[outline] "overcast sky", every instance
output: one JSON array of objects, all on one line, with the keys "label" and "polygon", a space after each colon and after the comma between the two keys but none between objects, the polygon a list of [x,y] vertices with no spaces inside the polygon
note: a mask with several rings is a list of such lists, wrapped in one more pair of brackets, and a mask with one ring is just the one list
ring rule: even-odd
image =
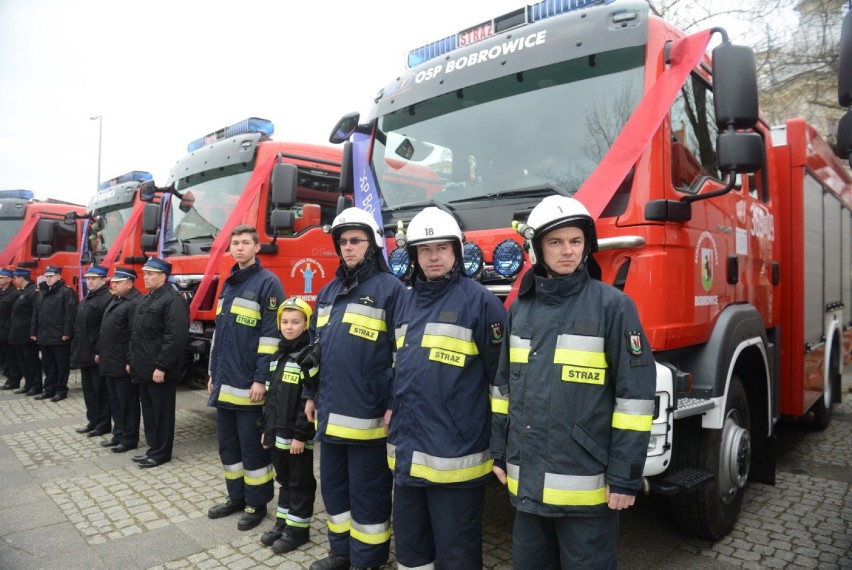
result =
[{"label": "overcast sky", "polygon": [[86,205],[98,183],[98,122],[88,118],[101,115],[103,123],[100,181],[134,170],[150,170],[158,184],[165,184],[172,165],[185,154],[188,141],[252,115],[275,121],[275,139],[325,144],[333,125],[346,112],[368,113],[374,94],[404,70],[405,52],[524,5],[523,0],[431,0],[422,3],[403,0],[227,0],[0,0],[0,189],[32,189],[38,198],[56,198]]}]

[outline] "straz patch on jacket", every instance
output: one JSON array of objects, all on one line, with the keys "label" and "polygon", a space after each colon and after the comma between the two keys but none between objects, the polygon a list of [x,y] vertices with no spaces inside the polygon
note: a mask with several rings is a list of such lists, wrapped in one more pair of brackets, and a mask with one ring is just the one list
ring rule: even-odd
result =
[{"label": "straz patch on jacket", "polygon": [[431,348],[429,354],[429,360],[445,364],[447,364],[459,367],[465,367],[466,355],[459,353],[438,348]]},{"label": "straz patch on jacket", "polygon": [[237,324],[242,324],[247,326],[254,327],[257,325],[257,319],[243,315],[237,315],[235,320]]},{"label": "straz patch on jacket", "polygon": [[372,341],[376,341],[379,335],[379,331],[372,329],[370,329],[358,324],[353,324],[350,326],[349,333],[352,335]]},{"label": "straz patch on jacket", "polygon": [[590,384],[599,385],[603,385],[605,380],[605,369],[567,365],[563,365],[562,369],[561,377],[562,381]]},{"label": "straz patch on jacket", "polygon": [[643,351],[642,340],[642,336],[640,331],[634,330],[626,330],[625,333],[628,345],[628,349],[630,353],[636,356],[641,355]]}]

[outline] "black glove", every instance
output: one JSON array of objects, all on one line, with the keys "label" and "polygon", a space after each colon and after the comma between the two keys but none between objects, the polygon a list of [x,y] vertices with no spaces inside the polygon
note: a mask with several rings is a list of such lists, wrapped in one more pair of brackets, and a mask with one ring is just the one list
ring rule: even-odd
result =
[{"label": "black glove", "polygon": [[308,377],[310,370],[319,366],[320,361],[321,349],[319,344],[311,344],[301,349],[295,358],[295,360]]}]

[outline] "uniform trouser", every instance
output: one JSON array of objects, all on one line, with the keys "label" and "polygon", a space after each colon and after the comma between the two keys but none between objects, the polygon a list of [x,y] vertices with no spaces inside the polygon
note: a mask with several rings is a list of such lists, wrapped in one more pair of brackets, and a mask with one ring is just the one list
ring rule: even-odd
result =
[{"label": "uniform trouser", "polygon": [[139,383],[139,389],[145,437],[149,448],[146,455],[160,463],[171,461],[174,438],[176,394],[176,386],[174,382],[157,383],[149,382]]},{"label": "uniform trouser", "polygon": [[396,559],[400,569],[432,566],[437,570],[479,570],[483,567],[482,548],[482,517],[485,495],[485,484],[467,488],[448,487],[438,485],[425,487],[403,486],[395,484],[393,503],[394,534],[396,547]]},{"label": "uniform trouser", "polygon": [[513,564],[515,568],[558,569],[613,569],[617,567],[616,553],[618,536],[618,511],[607,509],[599,515],[585,516],[544,517],[522,512],[516,512],[513,534]]},{"label": "uniform trouser", "polygon": [[331,552],[338,556],[350,556],[352,566],[370,567],[383,565],[389,558],[392,475],[387,463],[386,445],[355,445],[324,442],[321,447],[320,462],[321,488],[323,500],[327,513],[328,534]]},{"label": "uniform trouser", "polygon": [[274,472],[271,461],[270,451],[263,448],[260,442],[261,432],[258,422],[262,416],[262,410],[240,410],[217,408],[217,429],[220,459],[223,465],[229,499],[235,501],[244,501],[247,505],[257,507],[264,506],[274,497]]},{"label": "uniform trouser", "polygon": [[19,366],[25,381],[24,387],[36,391],[41,392],[43,387],[42,374],[42,365],[39,356],[38,346],[32,342],[21,345],[12,345],[12,349],[17,351]]},{"label": "uniform trouser", "polygon": [[42,357],[42,363],[45,371],[44,388],[44,393],[52,395],[56,394],[67,395],[68,391],[67,383],[70,371],[70,352],[71,348],[69,344],[62,345],[40,345]]},{"label": "uniform trouser", "polygon": [[100,375],[97,365],[80,368],[81,381],[88,425],[93,430],[105,433],[111,431],[110,401],[105,377]]},{"label": "uniform trouser", "polygon": [[110,409],[113,420],[113,440],[125,446],[133,448],[137,447],[139,439],[140,423],[140,406],[139,385],[132,383],[130,377],[106,377],[106,384],[109,395]]},{"label": "uniform trouser", "polygon": [[[7,343],[3,343],[0,347],[1,348],[6,360],[6,366],[4,375],[6,376],[6,384],[10,386],[19,387],[21,382],[22,374],[18,356],[17,350],[13,350],[12,346]],[[14,347],[16,349],[19,347]]]},{"label": "uniform trouser", "polygon": [[313,472],[313,450],[306,447],[301,454],[291,454],[289,450],[284,449],[272,448],[272,461],[276,472],[275,480],[280,484],[276,517],[279,520],[284,520],[290,529],[308,531],[312,517],[317,485]]}]

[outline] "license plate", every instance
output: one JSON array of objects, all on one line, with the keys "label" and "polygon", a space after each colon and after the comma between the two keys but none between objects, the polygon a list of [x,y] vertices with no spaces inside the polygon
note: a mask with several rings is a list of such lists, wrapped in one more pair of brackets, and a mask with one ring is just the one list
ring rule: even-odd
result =
[{"label": "license plate", "polygon": [[193,320],[195,321],[191,321],[189,328],[189,332],[192,334],[203,334],[203,325],[201,321]]}]

